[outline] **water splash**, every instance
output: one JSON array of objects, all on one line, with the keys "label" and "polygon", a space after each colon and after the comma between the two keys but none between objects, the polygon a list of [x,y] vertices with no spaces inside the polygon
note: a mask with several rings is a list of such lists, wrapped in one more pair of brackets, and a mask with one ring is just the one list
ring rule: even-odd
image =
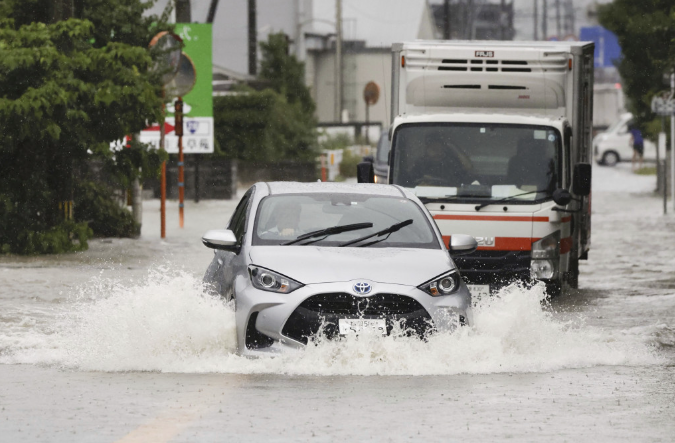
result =
[{"label": "water splash", "polygon": [[235,318],[233,308],[206,293],[199,279],[188,274],[160,270],[152,273],[139,285],[104,279],[93,280],[72,299],[66,310],[60,311],[40,344],[35,331],[25,337],[31,343],[22,343],[19,335],[0,357],[0,363],[30,363],[55,364],[78,370],[246,373],[269,373],[335,375],[411,375],[512,372],[537,372],[603,365],[634,365],[659,364],[664,362],[651,345],[652,334],[633,331],[609,331],[584,325],[581,321],[560,321],[546,303],[543,284],[528,289],[515,285],[505,288],[496,296],[479,301],[474,312],[474,326],[461,328],[453,333],[434,334],[424,342],[414,337],[396,336],[379,337],[366,335],[330,341],[318,336],[306,350],[250,360],[236,355]]}]

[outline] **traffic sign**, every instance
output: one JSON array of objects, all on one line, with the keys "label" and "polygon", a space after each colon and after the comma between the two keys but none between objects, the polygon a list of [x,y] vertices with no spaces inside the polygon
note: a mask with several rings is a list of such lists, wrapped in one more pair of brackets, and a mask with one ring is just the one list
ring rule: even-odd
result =
[{"label": "traffic sign", "polygon": [[366,85],[363,92],[364,101],[365,101],[367,105],[373,105],[377,103],[379,99],[380,92],[380,88],[378,84],[373,81],[369,81]]},{"label": "traffic sign", "polygon": [[652,100],[651,107],[653,112],[661,116],[666,116],[675,115],[675,99],[667,97],[663,97],[655,96]]},{"label": "traffic sign", "polygon": [[[212,24],[183,23],[175,25],[175,32],[182,40],[184,44],[183,51],[191,60],[196,75],[194,86],[189,92],[182,96],[183,102],[184,125],[183,148],[185,154],[214,153],[214,133],[212,89]],[[152,128],[160,126],[156,124],[141,132],[140,141],[144,143],[148,143],[158,149],[160,134],[159,130]],[[178,138],[175,133],[167,130],[165,140],[165,149],[170,154],[178,153]],[[173,104],[175,97],[166,96],[169,101],[166,108],[167,114],[165,122],[174,127],[174,109]],[[171,87],[167,87],[167,93],[170,94]]]}]

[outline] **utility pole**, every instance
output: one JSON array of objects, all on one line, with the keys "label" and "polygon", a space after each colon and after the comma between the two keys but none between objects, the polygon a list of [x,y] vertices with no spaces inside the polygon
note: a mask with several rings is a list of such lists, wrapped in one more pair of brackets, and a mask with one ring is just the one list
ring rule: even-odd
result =
[{"label": "utility pole", "polygon": [[335,122],[341,122],[342,106],[342,38],[343,40],[342,31],[342,0],[336,0],[336,45],[335,54],[336,58],[335,63]]},{"label": "utility pole", "polygon": [[548,38],[548,15],[547,0],[542,0],[543,4],[542,11],[542,40],[547,40]]},{"label": "utility pole", "polygon": [[304,4],[305,0],[295,0],[296,4],[296,18],[297,22],[296,31],[295,46],[296,58],[300,61],[305,61],[306,57],[304,26],[306,19],[305,6]]},{"label": "utility pole", "polygon": [[535,41],[539,40],[538,31],[538,0],[533,0],[534,16],[534,25],[533,40]]},{"label": "utility pole", "polygon": [[500,28],[501,40],[506,40],[506,24],[507,20],[506,13],[506,9],[505,0],[501,0],[500,15]]},{"label": "utility pole", "polygon": [[450,0],[444,0],[444,7],[443,11],[444,15],[444,25],[443,34],[444,40],[451,40],[451,34],[450,11]]},{"label": "utility pole", "polygon": [[176,8],[175,11],[176,19],[176,23],[191,23],[191,9],[190,0],[176,0],[175,4]]},{"label": "utility pole", "polygon": [[557,35],[560,40],[563,38],[561,24],[561,17],[560,0],[555,0],[556,18],[556,27]]},{"label": "utility pole", "polygon": [[209,9],[206,22],[209,23],[213,23],[214,21],[218,5],[219,0],[211,0]]},{"label": "utility pole", "polygon": [[[675,210],[675,115],[671,114],[671,141],[670,145],[671,167],[671,198],[673,203],[673,207]],[[675,94],[675,72],[673,72],[670,77],[671,95],[671,101]]]},{"label": "utility pole", "polygon": [[256,18],[257,13],[256,6],[256,0],[248,0],[248,71],[251,76],[257,76],[257,27]]}]

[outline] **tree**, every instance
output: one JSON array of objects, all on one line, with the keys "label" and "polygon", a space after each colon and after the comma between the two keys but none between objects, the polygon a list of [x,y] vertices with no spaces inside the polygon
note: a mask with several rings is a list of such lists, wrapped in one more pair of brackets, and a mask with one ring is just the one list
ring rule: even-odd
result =
[{"label": "tree", "polygon": [[304,65],[288,53],[288,42],[284,34],[271,34],[267,42],[261,42],[262,56],[260,77],[269,87],[260,92],[244,86],[233,95],[218,97],[214,100],[215,133],[217,146],[224,155],[240,160],[269,162],[281,160],[313,160],[316,155],[317,136],[316,129],[316,120],[314,116],[315,104],[304,81]]},{"label": "tree", "polygon": [[623,57],[617,66],[624,83],[624,91],[630,100],[629,106],[635,117],[638,124],[644,131],[646,124],[655,118],[651,110],[651,98],[665,87],[662,81],[663,73],[672,71],[675,66],[675,3],[671,0],[614,0],[614,2],[599,7],[600,24],[617,35],[622,51]]},{"label": "tree", "polygon": [[287,101],[292,105],[299,104],[301,112],[308,116],[312,116],[315,110],[315,104],[305,83],[305,65],[289,54],[289,44],[287,36],[283,33],[269,34],[268,41],[260,43],[262,57],[259,78],[268,81],[274,91],[285,96]]},{"label": "tree", "polygon": [[158,154],[137,143],[121,152],[111,152],[110,142],[139,131],[160,117],[160,87],[155,74],[151,73],[152,59],[147,46],[153,31],[150,27],[152,19],[142,18],[142,12],[150,6],[137,0],[79,0],[74,3],[84,19],[69,19],[47,24],[43,8],[35,8],[42,3],[34,0],[5,0],[0,5],[0,10],[7,19],[0,21],[0,131],[4,138],[0,150],[0,247],[3,252],[24,253],[58,252],[86,248],[86,239],[91,233],[85,223],[75,223],[62,215],[67,209],[59,203],[73,200],[74,175],[79,165],[95,158],[102,159],[123,181],[132,179],[142,165],[146,166],[146,173],[156,172],[160,160]]}]

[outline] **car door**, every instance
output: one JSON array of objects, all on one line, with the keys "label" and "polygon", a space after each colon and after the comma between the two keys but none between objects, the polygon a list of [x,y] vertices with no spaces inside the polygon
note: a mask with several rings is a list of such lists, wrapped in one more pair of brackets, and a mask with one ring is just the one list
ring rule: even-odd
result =
[{"label": "car door", "polygon": [[241,255],[244,243],[247,221],[254,188],[251,188],[242,198],[238,204],[228,224],[227,229],[231,230],[236,236],[239,247],[237,252],[226,251],[222,250],[216,250],[214,259],[208,269],[204,279],[205,283],[210,284],[214,290],[228,301],[232,299],[233,295],[233,284],[235,277],[235,267],[233,262]]}]

